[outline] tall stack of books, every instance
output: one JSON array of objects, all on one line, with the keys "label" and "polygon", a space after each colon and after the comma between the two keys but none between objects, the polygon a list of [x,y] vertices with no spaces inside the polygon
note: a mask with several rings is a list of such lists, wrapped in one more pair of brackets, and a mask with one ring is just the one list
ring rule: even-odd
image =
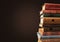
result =
[{"label": "tall stack of books", "polygon": [[60,42],[60,4],[47,3],[46,2],[43,6],[41,11],[40,12],[40,21],[39,25],[40,29],[39,27],[37,34],[38,38],[38,42]]}]

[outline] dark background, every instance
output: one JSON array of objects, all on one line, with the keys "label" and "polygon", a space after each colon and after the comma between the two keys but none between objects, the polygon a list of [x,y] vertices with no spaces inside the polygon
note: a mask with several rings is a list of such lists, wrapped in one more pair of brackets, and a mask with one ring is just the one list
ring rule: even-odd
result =
[{"label": "dark background", "polygon": [[37,38],[36,33],[39,27],[39,16],[40,18],[39,13],[41,9],[43,4],[47,2],[48,3],[60,3],[60,1],[58,0],[19,0],[21,1],[15,0],[3,0],[5,1],[1,0],[1,16],[0,14],[1,18],[1,23],[2,27],[1,25],[0,30],[1,35],[0,39],[1,37],[0,42],[37,42]]}]

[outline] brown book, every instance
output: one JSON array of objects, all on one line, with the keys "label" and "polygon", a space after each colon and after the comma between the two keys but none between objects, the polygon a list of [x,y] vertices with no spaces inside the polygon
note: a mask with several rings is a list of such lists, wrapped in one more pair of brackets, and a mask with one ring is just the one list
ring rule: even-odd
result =
[{"label": "brown book", "polygon": [[58,17],[44,17],[40,19],[40,24],[39,25],[40,27],[49,26],[60,26],[60,18]]},{"label": "brown book", "polygon": [[60,10],[42,10],[41,9],[40,14],[45,14],[45,13],[49,14],[50,13],[54,13],[55,14],[60,13]]},{"label": "brown book", "polygon": [[44,18],[43,23],[44,24],[60,24],[60,18],[58,17],[44,17],[43,20]]},{"label": "brown book", "polygon": [[52,35],[60,35],[60,32],[44,32],[43,35],[47,36]]},{"label": "brown book", "polygon": [[[44,28],[39,28],[38,31],[40,34],[40,35],[45,36],[43,35],[47,36],[51,36],[56,34],[60,35],[60,32],[44,32]],[[51,39],[47,38],[49,39],[44,39],[38,38],[38,42],[60,42],[60,39],[58,38],[53,38]],[[44,35],[44,33],[45,33],[45,34]]]},{"label": "brown book", "polygon": [[44,29],[44,28],[39,28],[38,31],[41,35],[46,35],[44,36],[53,35],[60,35],[60,31],[56,32],[57,31],[53,32],[52,31],[48,32],[49,31],[45,32]]},{"label": "brown book", "polygon": [[60,42],[60,39],[38,39],[38,42]]},{"label": "brown book", "polygon": [[44,32],[60,32],[60,27],[44,27]]},{"label": "brown book", "polygon": [[60,4],[56,4],[50,3],[46,3],[42,6],[42,10],[59,10],[60,8]]}]

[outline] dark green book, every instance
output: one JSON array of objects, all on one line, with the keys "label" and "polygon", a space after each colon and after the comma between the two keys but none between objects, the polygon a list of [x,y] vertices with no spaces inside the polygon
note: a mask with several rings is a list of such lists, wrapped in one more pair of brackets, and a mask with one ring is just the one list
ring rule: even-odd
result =
[{"label": "dark green book", "polygon": [[60,27],[44,27],[44,32],[60,32]]},{"label": "dark green book", "polygon": [[43,17],[41,16],[46,17],[60,17],[60,14],[56,13],[57,14],[52,13],[54,14],[51,13],[47,14],[48,13],[44,13],[39,16]]}]

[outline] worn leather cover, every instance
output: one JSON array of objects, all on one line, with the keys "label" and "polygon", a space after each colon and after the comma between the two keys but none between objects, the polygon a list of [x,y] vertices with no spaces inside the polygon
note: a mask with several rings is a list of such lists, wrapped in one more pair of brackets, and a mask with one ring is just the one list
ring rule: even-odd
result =
[{"label": "worn leather cover", "polygon": [[60,8],[60,4],[56,4],[50,3],[46,3],[42,6],[42,10],[59,10]]},{"label": "worn leather cover", "polygon": [[44,32],[59,32],[60,31],[60,27],[44,27]]},{"label": "worn leather cover", "polygon": [[49,27],[54,26],[58,26],[56,27],[60,26],[60,18],[58,17],[44,17],[40,19],[40,23],[39,25],[40,27],[51,26]]},{"label": "worn leather cover", "polygon": [[41,35],[46,35],[44,36],[53,35],[60,35],[60,31],[56,31],[54,32],[50,31],[46,31],[45,33],[44,28],[39,28],[38,31]]},{"label": "worn leather cover", "polygon": [[60,32],[45,32],[42,34],[47,36],[50,35],[60,35]]},{"label": "worn leather cover", "polygon": [[55,17],[44,17],[43,20],[44,18],[43,23],[44,24],[60,24],[60,18],[58,17],[59,18]]},{"label": "worn leather cover", "polygon": [[41,9],[40,14],[47,13],[60,13],[60,10],[42,10]]},{"label": "worn leather cover", "polygon": [[38,42],[60,42],[60,39],[42,39],[44,40],[38,39]]}]

